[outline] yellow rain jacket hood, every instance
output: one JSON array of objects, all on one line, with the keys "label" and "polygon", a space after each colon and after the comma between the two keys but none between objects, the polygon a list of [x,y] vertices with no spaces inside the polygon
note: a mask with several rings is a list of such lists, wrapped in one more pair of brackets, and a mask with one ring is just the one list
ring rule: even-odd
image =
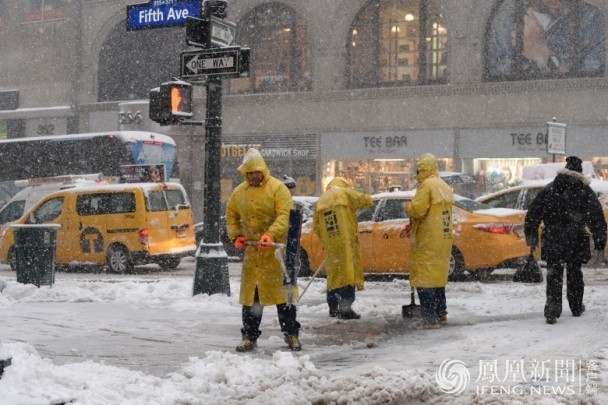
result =
[{"label": "yellow rain jacket hood", "polygon": [[346,179],[337,176],[329,184],[326,190],[315,204],[313,218],[313,228],[316,234],[320,237],[325,254],[325,265],[327,272],[327,289],[332,290],[347,286],[355,286],[359,289],[363,289],[364,284],[360,250],[358,239],[358,229],[356,211],[372,205],[371,197],[352,189],[351,183]]},{"label": "yellow rain jacket hood", "polygon": [[[232,241],[241,234],[248,241],[258,242],[262,235],[267,234],[277,243],[285,243],[288,230],[289,212],[293,207],[293,200],[287,187],[279,180],[271,176],[268,167],[258,150],[250,149],[245,155],[242,163],[237,170],[246,180],[238,185],[230,196],[226,210],[226,223],[228,236]],[[247,246],[242,268],[240,295],[239,302],[243,305],[252,306],[254,302],[255,291],[257,286],[260,302],[262,306],[282,304],[286,302],[285,292],[282,288],[283,274],[279,263],[274,254],[274,248],[260,251],[257,246]],[[264,179],[261,185],[257,187],[252,186],[247,182],[246,173],[260,170],[264,175]]]},{"label": "yellow rain jacket hood", "polygon": [[438,168],[437,159],[431,154],[424,154],[417,160],[417,168],[418,172],[416,179],[419,183],[415,196],[411,203],[406,206],[406,211],[410,218],[411,228],[409,273],[410,271],[410,283],[413,287],[428,288],[437,288],[444,287],[447,283],[453,239],[452,216],[452,208],[454,201],[453,191],[438,175]]}]

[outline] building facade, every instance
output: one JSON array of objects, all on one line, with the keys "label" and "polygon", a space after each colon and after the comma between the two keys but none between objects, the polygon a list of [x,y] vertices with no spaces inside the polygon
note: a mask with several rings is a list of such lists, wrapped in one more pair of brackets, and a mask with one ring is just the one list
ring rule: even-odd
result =
[{"label": "building facade", "polygon": [[[228,20],[237,23],[237,44],[252,48],[251,77],[225,81],[223,106],[222,199],[241,181],[235,170],[248,147],[259,147],[277,177],[286,174],[298,180],[298,195],[319,195],[327,181],[338,174],[350,177],[359,189],[373,194],[397,186],[408,188],[413,184],[414,159],[427,151],[438,156],[441,170],[466,172],[477,177],[482,192],[518,182],[523,166],[553,160],[546,152],[546,123],[554,118],[567,125],[566,152],[593,161],[597,172],[605,176],[608,165],[608,87],[605,40],[608,9],[607,0],[566,1],[562,0],[241,0],[228,2]],[[114,130],[147,130],[168,134],[177,140],[180,163],[180,178],[190,193],[198,219],[202,217],[204,137],[200,128],[189,126],[161,127],[148,119],[148,90],[179,75],[179,53],[187,48],[183,27],[131,31],[126,30],[126,6],[143,2],[116,0],[0,0],[0,94],[18,91],[18,106],[0,101],[0,138]],[[195,86],[195,119],[204,119],[204,86]]]}]

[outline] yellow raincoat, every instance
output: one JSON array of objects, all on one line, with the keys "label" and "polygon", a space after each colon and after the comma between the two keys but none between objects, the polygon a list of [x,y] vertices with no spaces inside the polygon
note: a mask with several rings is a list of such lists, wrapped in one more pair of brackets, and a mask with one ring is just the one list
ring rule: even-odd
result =
[{"label": "yellow raincoat", "polygon": [[327,272],[327,289],[332,290],[347,286],[356,286],[359,290],[363,289],[364,283],[359,244],[356,211],[372,205],[372,200],[370,196],[351,189],[347,180],[336,176],[329,184],[326,190],[315,204],[313,219],[313,229],[322,241],[326,258],[325,265]]},{"label": "yellow raincoat", "polygon": [[[258,241],[265,234],[269,235],[275,243],[285,243],[288,229],[289,213],[293,206],[293,200],[287,187],[279,180],[271,176],[268,168],[263,158],[256,149],[250,149],[245,156],[243,163],[238,169],[239,173],[245,177],[245,181],[236,187],[229,199],[226,211],[226,221],[228,235],[231,241],[241,234],[248,241]],[[258,290],[260,304],[264,306],[282,304],[286,303],[286,294],[282,287],[283,275],[280,265],[274,254],[275,248],[260,251],[257,246],[247,246],[242,267],[242,274],[239,301],[241,305],[253,306],[256,286]],[[246,178],[246,172],[261,171],[264,175],[264,180],[259,187],[250,186]]]},{"label": "yellow raincoat", "polygon": [[405,208],[410,218],[411,226],[409,271],[411,286],[423,288],[438,288],[445,287],[447,283],[451,250],[453,241],[452,214],[452,208],[454,201],[453,191],[438,175],[438,168],[437,159],[432,154],[424,154],[417,161],[418,174],[416,179],[419,183],[414,199]]}]

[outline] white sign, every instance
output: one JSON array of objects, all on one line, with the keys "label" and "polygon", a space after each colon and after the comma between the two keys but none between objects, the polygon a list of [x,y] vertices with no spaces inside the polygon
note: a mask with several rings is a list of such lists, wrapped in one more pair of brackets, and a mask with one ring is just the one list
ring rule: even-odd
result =
[{"label": "white sign", "polygon": [[181,74],[183,78],[204,75],[233,75],[239,73],[239,60],[241,48],[239,47],[226,48],[210,50],[204,50],[189,52],[185,52],[181,53]]},{"label": "white sign", "polygon": [[210,18],[211,34],[211,43],[223,47],[235,45],[236,30],[236,26],[234,23],[226,21],[213,17]]},{"label": "white sign", "polygon": [[200,70],[204,70],[220,68],[234,67],[234,57],[227,57],[204,59],[200,59],[197,57],[188,62],[186,65],[188,68],[194,72],[196,72]]},{"label": "white sign", "polygon": [[567,125],[565,124],[553,122],[547,122],[547,154],[559,154],[566,155],[566,129]]}]

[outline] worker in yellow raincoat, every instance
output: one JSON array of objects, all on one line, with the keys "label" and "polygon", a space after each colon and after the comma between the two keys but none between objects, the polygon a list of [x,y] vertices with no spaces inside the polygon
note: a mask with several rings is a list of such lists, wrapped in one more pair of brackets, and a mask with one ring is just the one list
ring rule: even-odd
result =
[{"label": "worker in yellow raincoat", "polygon": [[361,290],[364,286],[363,274],[358,237],[358,229],[356,211],[372,205],[372,200],[370,196],[353,190],[348,180],[337,176],[328,185],[326,190],[314,205],[313,224],[313,229],[322,242],[325,254],[325,264],[327,272],[327,298],[330,316],[342,319],[359,319],[360,315],[351,308],[355,298],[355,288]]},{"label": "worker in yellow raincoat", "polygon": [[[257,149],[249,149],[244,157],[242,165],[238,167],[238,171],[246,180],[238,185],[230,196],[226,210],[226,222],[228,235],[238,249],[246,249],[243,263],[239,301],[242,306],[242,343],[237,346],[237,351],[243,352],[253,350],[261,333],[259,326],[261,322],[264,306],[276,305],[281,329],[291,350],[301,350],[299,335],[300,324],[296,321],[296,305],[286,305],[286,294],[282,287],[283,275],[280,264],[274,254],[274,248],[263,244],[268,243],[285,243],[288,229],[289,213],[293,206],[292,197],[287,187],[279,180],[271,176],[265,161]],[[257,245],[245,245],[249,241],[256,241]]]},{"label": "worker in yellow raincoat", "polygon": [[452,214],[452,208],[454,201],[453,190],[438,176],[438,165],[436,157],[431,154],[424,154],[417,159],[417,174],[416,179],[419,185],[412,201],[406,205],[405,209],[410,218],[411,226],[409,275],[411,287],[416,287],[419,296],[422,321],[417,327],[432,329],[438,328],[447,323],[447,306],[445,294],[445,287],[447,283],[453,239]]}]

